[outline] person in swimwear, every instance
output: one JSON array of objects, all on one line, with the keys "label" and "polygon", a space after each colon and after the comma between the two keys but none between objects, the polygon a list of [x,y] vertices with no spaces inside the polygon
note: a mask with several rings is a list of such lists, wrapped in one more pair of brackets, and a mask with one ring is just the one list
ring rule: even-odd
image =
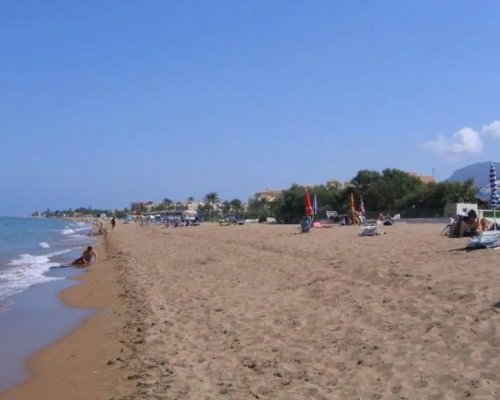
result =
[{"label": "person in swimwear", "polygon": [[73,265],[85,266],[90,264],[91,263],[93,258],[95,259],[95,262],[97,262],[97,255],[95,251],[93,250],[92,246],[88,246],[86,250],[84,250],[81,257],[73,261],[72,264]]}]

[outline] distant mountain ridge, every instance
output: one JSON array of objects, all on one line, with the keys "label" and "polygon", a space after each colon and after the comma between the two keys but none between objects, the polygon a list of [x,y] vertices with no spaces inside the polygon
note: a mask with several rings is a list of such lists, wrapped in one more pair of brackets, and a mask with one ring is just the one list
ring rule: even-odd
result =
[{"label": "distant mountain ridge", "polygon": [[[490,162],[475,163],[457,170],[450,176],[449,181],[463,182],[470,178],[474,179],[475,186],[478,188],[481,188],[489,183],[489,172],[492,161],[488,161]],[[497,173],[497,179],[500,179],[500,162],[492,162],[495,166]]]}]

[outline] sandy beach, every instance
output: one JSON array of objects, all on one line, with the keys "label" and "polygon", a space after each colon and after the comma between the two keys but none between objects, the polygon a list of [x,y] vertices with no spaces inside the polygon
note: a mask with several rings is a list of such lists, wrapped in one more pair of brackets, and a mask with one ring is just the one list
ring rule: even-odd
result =
[{"label": "sandy beach", "polygon": [[500,331],[500,276],[498,272],[500,252],[495,250],[461,251],[467,239],[450,239],[439,235],[441,224],[399,224],[379,230],[387,234],[375,237],[358,237],[359,227],[316,228],[309,234],[299,234],[296,226],[253,225],[220,227],[212,224],[176,229],[157,226],[118,225],[99,249],[101,259],[83,279],[86,284],[67,290],[63,295],[68,304],[101,309],[74,332],[33,357],[29,364],[35,377],[3,395],[1,399],[433,399],[500,399]]}]

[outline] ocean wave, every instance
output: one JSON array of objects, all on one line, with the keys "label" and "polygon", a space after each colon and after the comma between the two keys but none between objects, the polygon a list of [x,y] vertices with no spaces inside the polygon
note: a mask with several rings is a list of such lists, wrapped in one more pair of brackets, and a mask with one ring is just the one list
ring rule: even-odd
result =
[{"label": "ocean wave", "polygon": [[50,245],[48,243],[44,242],[40,242],[39,245],[43,248],[48,249],[46,248],[50,248]]},{"label": "ocean wave", "polygon": [[66,254],[74,250],[72,249],[64,249],[66,250],[61,250],[50,253],[46,255],[46,257],[51,258],[57,256]]},{"label": "ocean wave", "polygon": [[92,228],[89,226],[84,226],[86,227],[75,228],[74,230],[75,232],[86,231],[90,230]]},{"label": "ocean wave", "polygon": [[9,262],[8,265],[15,266],[23,266],[30,267],[30,266],[35,268],[50,264],[46,271],[48,271],[53,264],[58,265],[57,263],[50,263],[50,257],[57,255],[58,252],[55,252],[50,255],[42,255],[36,256],[28,254],[22,254],[17,258]]},{"label": "ocean wave", "polygon": [[61,264],[53,262],[49,259],[54,256],[66,253],[68,251],[60,251],[45,255],[36,256],[28,254],[23,254],[12,260],[4,267],[0,269],[0,301],[6,298],[21,292],[27,289],[31,286],[42,283],[56,280],[65,279],[60,277],[49,277],[44,274],[49,271],[51,267],[55,267]]},{"label": "ocean wave", "polygon": [[88,222],[79,221],[77,222],[73,223],[77,226],[90,226]]},{"label": "ocean wave", "polygon": [[74,241],[88,238],[88,233],[91,233],[92,228],[89,224],[83,223],[76,223],[67,227],[60,232],[64,237],[64,241]]},{"label": "ocean wave", "polygon": [[67,236],[63,239],[63,242],[73,242],[77,241],[81,242],[83,238],[84,239],[88,240],[88,235],[84,235],[75,234]]}]

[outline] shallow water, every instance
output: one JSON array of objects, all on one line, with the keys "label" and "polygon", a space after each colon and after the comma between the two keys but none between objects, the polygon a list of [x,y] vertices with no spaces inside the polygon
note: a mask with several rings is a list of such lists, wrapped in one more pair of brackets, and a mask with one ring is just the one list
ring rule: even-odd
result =
[{"label": "shallow water", "polygon": [[[85,318],[92,314],[92,310],[69,308],[56,296],[59,292],[72,286],[77,285],[78,281],[70,279],[62,279],[48,284],[36,285],[20,294],[16,295],[10,309],[6,312],[0,313],[0,374],[0,393],[27,378],[29,374],[24,362],[35,352],[47,346],[71,331]],[[49,273],[62,278],[84,272],[73,268],[65,268]]]},{"label": "shallow water", "polygon": [[77,284],[78,281],[66,278],[86,272],[81,269],[71,268],[54,268],[69,263],[80,254],[83,247],[95,241],[85,235],[90,231],[90,225],[60,220],[24,218],[12,218],[0,217],[0,392],[4,391],[28,377],[29,373],[25,365],[26,361],[33,353],[50,344],[76,327],[83,319],[91,314],[92,310],[71,308],[63,304],[57,295],[63,290]]}]

